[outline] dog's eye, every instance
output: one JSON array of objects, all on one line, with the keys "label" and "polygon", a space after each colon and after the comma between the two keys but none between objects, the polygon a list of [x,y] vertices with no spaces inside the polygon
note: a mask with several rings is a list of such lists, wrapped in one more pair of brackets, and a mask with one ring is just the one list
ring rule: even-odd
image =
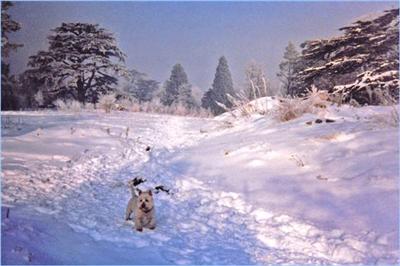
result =
[{"label": "dog's eye", "polygon": [[148,202],[147,198],[145,201]]}]

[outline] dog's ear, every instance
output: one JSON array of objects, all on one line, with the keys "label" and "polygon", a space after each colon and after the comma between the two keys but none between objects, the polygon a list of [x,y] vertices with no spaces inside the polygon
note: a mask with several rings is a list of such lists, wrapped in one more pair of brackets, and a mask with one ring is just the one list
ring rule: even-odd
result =
[{"label": "dog's ear", "polygon": [[142,193],[142,191],[141,190],[137,188],[137,191],[140,196]]},{"label": "dog's ear", "polygon": [[152,195],[152,190],[149,190],[148,192],[151,197]]}]

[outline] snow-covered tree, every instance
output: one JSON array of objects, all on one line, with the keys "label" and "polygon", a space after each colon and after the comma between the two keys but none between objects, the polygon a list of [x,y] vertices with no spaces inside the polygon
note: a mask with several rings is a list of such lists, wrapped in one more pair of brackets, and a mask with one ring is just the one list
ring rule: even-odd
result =
[{"label": "snow-covered tree", "polygon": [[9,8],[13,6],[12,2],[6,1],[2,1],[1,6],[2,10],[1,11],[2,35],[1,50],[2,58],[8,57],[11,51],[23,46],[22,44],[17,44],[9,42],[9,38],[8,34],[14,32],[15,32],[21,29],[21,24],[11,19],[11,17],[7,12]]},{"label": "snow-covered tree", "polygon": [[159,89],[159,82],[148,78],[147,75],[136,70],[130,70],[129,83],[126,87],[126,91],[128,95],[134,98],[138,103],[147,102],[151,101],[154,98],[155,94]]},{"label": "snow-covered tree", "polygon": [[117,74],[122,75],[127,74],[125,67],[119,63],[124,63],[125,54],[117,47],[116,41],[113,34],[102,28],[98,24],[80,23],[64,23],[59,27],[55,28],[48,37],[49,43],[49,49],[46,51],[40,51],[35,55],[30,57],[28,64],[31,68],[27,72],[33,79],[40,80],[42,84],[41,89],[43,92],[44,98],[51,102],[57,98],[73,98],[83,103],[88,102],[96,103],[100,94],[105,94],[113,90],[118,81]]},{"label": "snow-covered tree", "polygon": [[228,64],[226,59],[223,55],[219,60],[219,62],[216,71],[215,77],[211,88],[205,93],[202,99],[202,107],[211,111],[215,115],[221,114],[226,111],[233,106],[231,98],[235,98],[236,94],[233,87],[233,83],[231,75]]},{"label": "snow-covered tree", "polygon": [[269,95],[270,91],[269,91],[267,79],[263,70],[262,69],[261,65],[257,63],[254,60],[247,65],[245,72],[246,76],[245,93],[246,97],[250,100],[252,100]]},{"label": "snow-covered tree", "polygon": [[181,64],[175,64],[172,69],[171,74],[169,80],[166,81],[164,85],[164,90],[162,93],[161,100],[162,104],[167,105],[165,106],[177,105],[179,104],[187,108],[191,109],[196,107],[195,101],[192,95],[191,86],[188,80],[188,78]]},{"label": "snow-covered tree", "polygon": [[23,108],[30,108],[35,109],[39,107],[39,106],[43,106],[45,103],[48,104],[45,99],[43,92],[41,92],[42,97],[42,101],[38,102],[35,97],[38,93],[40,90],[38,89],[42,86],[43,82],[35,77],[34,75],[30,75],[29,71],[25,71],[18,76],[18,83],[19,91],[18,89],[19,105]]},{"label": "snow-covered tree", "polygon": [[303,49],[301,58],[303,62],[303,68],[296,74],[296,93],[301,94],[313,84],[320,89],[328,90],[340,96],[343,101],[355,100],[360,104],[380,104],[382,94],[398,99],[399,87],[399,52],[398,48],[399,36],[398,21],[399,8],[386,11],[378,17],[366,20],[358,20],[351,25],[340,29],[345,34],[326,40],[320,40],[308,41],[302,44]]},{"label": "snow-covered tree", "polygon": [[11,51],[16,50],[23,45],[10,42],[8,34],[20,30],[21,26],[19,23],[11,19],[11,16],[7,12],[9,8],[13,5],[11,2],[5,1],[1,3],[1,25],[2,29],[1,34],[2,39],[1,42],[1,54],[2,58],[1,63],[1,110],[15,109],[17,108],[18,102],[16,92],[16,80],[14,76],[10,74],[10,68],[9,64],[5,61],[9,56]]},{"label": "snow-covered tree", "polygon": [[293,83],[296,71],[296,68],[298,68],[298,63],[299,53],[292,42],[289,42],[288,46],[285,49],[282,62],[279,65],[279,71],[277,75],[281,82],[281,89],[283,94],[288,94],[292,96],[293,96]]}]

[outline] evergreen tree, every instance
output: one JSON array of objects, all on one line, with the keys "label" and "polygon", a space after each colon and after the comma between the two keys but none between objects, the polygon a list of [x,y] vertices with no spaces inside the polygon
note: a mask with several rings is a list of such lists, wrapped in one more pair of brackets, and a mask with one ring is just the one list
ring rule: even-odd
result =
[{"label": "evergreen tree", "polygon": [[125,56],[117,46],[116,41],[112,34],[96,24],[80,23],[62,23],[62,25],[52,30],[52,34],[48,37],[49,43],[49,47],[48,51],[39,51],[37,55],[31,56],[28,64],[31,68],[27,72],[32,79],[38,80],[42,83],[41,88],[44,97],[48,103],[57,98],[62,98],[71,97],[83,103],[88,102],[96,103],[100,94],[104,94],[113,90],[118,81],[116,74],[127,74],[126,69],[114,61],[124,62]]},{"label": "evergreen tree", "polygon": [[292,42],[289,42],[289,43],[285,50],[283,57],[283,61],[279,64],[279,69],[281,70],[277,74],[282,84],[282,91],[284,94],[288,94],[292,96],[293,96],[294,91],[293,89],[294,81],[296,70],[297,67],[298,69],[298,64],[299,54]]},{"label": "evergreen tree", "polygon": [[2,58],[1,63],[1,109],[4,110],[17,109],[18,105],[18,101],[16,93],[17,83],[14,76],[10,74],[10,68],[9,64],[5,61],[9,56],[9,55],[12,50],[15,50],[24,45],[20,44],[10,43],[9,39],[8,34],[20,30],[21,27],[19,23],[11,19],[11,16],[7,12],[9,8],[13,5],[11,2],[5,1],[1,3],[1,24],[2,30],[1,34],[2,39],[1,44],[1,54]]},{"label": "evergreen tree", "polygon": [[398,48],[399,36],[399,9],[392,9],[375,18],[356,21],[352,25],[339,29],[345,33],[341,36],[325,40],[308,41],[302,44],[303,49],[301,59],[303,65],[296,75],[296,94],[302,94],[313,85],[320,89],[327,90],[339,96],[344,102],[354,100],[361,104],[382,104],[382,94],[390,95],[398,100],[399,84],[399,52]]},{"label": "evergreen tree", "polygon": [[130,73],[129,83],[126,89],[128,95],[133,97],[134,98],[140,103],[144,102],[148,102],[152,100],[159,88],[159,82],[156,81],[148,78],[146,74],[140,72],[135,70],[131,70]]},{"label": "evergreen tree", "polygon": [[187,108],[195,108],[195,103],[194,99],[192,95],[191,86],[188,80],[188,78],[181,64],[175,64],[172,69],[171,74],[169,80],[166,81],[164,85],[164,91],[162,95],[161,99],[161,103],[167,106],[176,105],[180,104]]},{"label": "evergreen tree", "polygon": [[219,60],[219,62],[216,71],[215,77],[211,88],[205,93],[202,99],[202,107],[211,111],[214,115],[218,115],[226,111],[233,106],[232,99],[236,97],[233,86],[233,82],[226,58],[223,55]]}]

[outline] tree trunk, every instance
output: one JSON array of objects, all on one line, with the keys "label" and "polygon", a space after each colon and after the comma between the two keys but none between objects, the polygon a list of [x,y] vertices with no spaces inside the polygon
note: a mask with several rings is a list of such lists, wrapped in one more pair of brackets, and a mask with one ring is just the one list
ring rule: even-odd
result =
[{"label": "tree trunk", "polygon": [[84,88],[84,83],[81,77],[79,77],[77,83],[77,89],[78,97],[78,101],[82,103],[85,103],[86,97],[85,98],[86,93],[85,86]]},{"label": "tree trunk", "polygon": [[[96,72],[95,69],[93,69],[90,77],[87,83],[87,89],[90,89],[92,86],[92,82],[94,78]],[[96,93],[94,97],[92,94],[91,100],[93,104],[96,104],[98,99],[97,95]]]}]

